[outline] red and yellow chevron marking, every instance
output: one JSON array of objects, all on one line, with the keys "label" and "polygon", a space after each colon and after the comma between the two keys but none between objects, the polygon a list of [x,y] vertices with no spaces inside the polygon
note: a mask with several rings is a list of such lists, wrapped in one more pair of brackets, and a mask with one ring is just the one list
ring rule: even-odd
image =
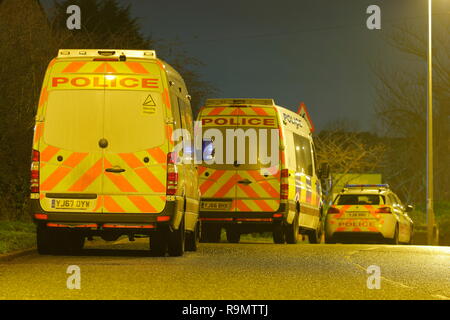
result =
[{"label": "red and yellow chevron marking", "polygon": [[219,190],[222,194],[222,197],[227,197],[234,198],[235,193],[233,188],[224,193],[225,189],[222,189],[223,185],[230,179],[234,179],[235,172],[231,170],[221,170],[207,169],[210,175],[206,178],[204,175],[200,177],[200,186],[199,186],[202,197],[210,198],[214,196]]},{"label": "red and yellow chevron marking", "polygon": [[165,205],[165,198],[159,196],[137,195],[105,195],[103,203],[103,212],[106,213],[156,213],[161,212]]},{"label": "red and yellow chevron marking", "polygon": [[[229,198],[233,199],[232,206],[232,210],[249,212],[252,211],[265,211],[272,212],[278,209],[280,202],[280,176],[278,172],[277,175],[267,178],[261,175],[259,170],[237,170],[218,170],[200,166],[198,172],[200,179],[200,188],[202,198]],[[239,184],[237,181],[247,179],[253,182],[249,185]],[[205,177],[205,173],[209,173],[209,177]]]},{"label": "red and yellow chevron marking", "polygon": [[314,177],[310,177],[303,174],[299,174],[301,175],[296,175],[295,180],[295,189],[298,194],[298,198],[301,203],[305,203],[312,206],[319,207],[321,198],[320,189],[316,185],[320,182]]},{"label": "red and yellow chevron marking", "polygon": [[201,116],[222,116],[226,115],[245,116],[243,115],[252,116],[276,116],[276,110],[272,107],[258,107],[254,106],[242,107],[235,107],[220,106],[216,107],[206,107],[201,110]]}]

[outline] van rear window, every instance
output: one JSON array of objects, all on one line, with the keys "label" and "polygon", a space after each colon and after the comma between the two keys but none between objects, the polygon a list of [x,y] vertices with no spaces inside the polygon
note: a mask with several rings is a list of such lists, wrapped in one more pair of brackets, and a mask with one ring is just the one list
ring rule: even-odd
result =
[{"label": "van rear window", "polygon": [[341,195],[336,199],[335,204],[338,205],[381,205],[385,204],[384,197],[384,196],[369,194],[344,194],[346,195]]},{"label": "van rear window", "polygon": [[103,138],[109,141],[107,151],[116,152],[134,152],[158,146],[164,143],[166,135],[161,94],[150,92],[117,90],[113,91],[97,90],[59,90],[50,92],[45,117],[44,139],[46,143],[60,148],[78,152],[89,152],[100,151],[98,141]]},{"label": "van rear window", "polygon": [[46,111],[45,118],[44,141],[48,144],[60,148],[78,152],[90,152],[99,151],[98,142],[103,136],[103,118],[104,90],[60,90],[56,91],[50,91]]}]

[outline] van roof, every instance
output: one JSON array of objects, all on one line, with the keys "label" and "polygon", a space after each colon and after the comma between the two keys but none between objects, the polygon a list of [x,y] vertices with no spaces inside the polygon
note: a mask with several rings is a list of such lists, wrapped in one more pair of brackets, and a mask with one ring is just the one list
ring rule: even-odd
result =
[{"label": "van roof", "polygon": [[156,59],[156,52],[153,50],[135,50],[113,49],[59,49],[57,59],[68,58],[88,58],[86,57],[95,58],[115,58],[119,59],[122,57],[130,58],[149,59]]},{"label": "van roof", "polygon": [[255,105],[274,106],[275,104],[274,100],[272,99],[256,99],[234,98],[231,98],[227,99],[207,99],[205,105],[205,107],[216,106],[231,106],[246,105],[244,106],[251,105]]}]

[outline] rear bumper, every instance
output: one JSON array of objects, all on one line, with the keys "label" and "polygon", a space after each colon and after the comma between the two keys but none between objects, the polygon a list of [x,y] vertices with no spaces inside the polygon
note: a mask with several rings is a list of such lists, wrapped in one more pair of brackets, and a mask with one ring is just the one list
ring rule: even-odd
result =
[{"label": "rear bumper", "polygon": [[[45,222],[56,223],[95,223],[100,226],[106,223],[140,223],[169,224],[173,219],[176,213],[176,201],[166,201],[166,205],[162,212],[158,213],[97,213],[75,212],[47,212],[43,210],[38,200],[31,200],[31,214],[34,222],[37,223]],[[46,219],[36,219],[34,214],[42,214],[46,215]],[[168,216],[167,221],[158,221],[158,218],[163,216]]]},{"label": "rear bumper", "polygon": [[239,225],[242,230],[247,229],[251,230],[253,228],[259,230],[271,230],[273,225],[281,223],[287,218],[287,205],[284,203],[280,203],[279,210],[272,212],[229,212],[207,211],[200,211],[199,217],[203,225],[211,224],[220,225],[224,227],[235,225]]},{"label": "rear bumper", "polygon": [[332,242],[341,242],[360,243],[373,242],[378,243],[385,242],[386,239],[381,232],[365,232],[367,231],[359,232],[349,232],[343,231],[345,232],[336,232],[331,236],[326,235],[326,240]]}]

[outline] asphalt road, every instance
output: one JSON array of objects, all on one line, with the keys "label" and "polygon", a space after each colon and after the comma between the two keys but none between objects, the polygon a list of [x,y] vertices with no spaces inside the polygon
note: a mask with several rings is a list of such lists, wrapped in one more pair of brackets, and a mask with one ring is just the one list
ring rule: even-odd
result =
[{"label": "asphalt road", "polygon": [[[135,243],[123,239],[113,244],[97,241],[91,244],[78,256],[41,256],[35,253],[5,261],[0,261],[0,299],[162,299],[166,300],[183,299],[365,299],[450,299],[450,247],[320,244],[275,245],[269,242],[242,242],[238,244],[200,244],[198,252],[188,252],[182,257],[170,257],[160,258],[148,256],[148,239],[137,239]],[[68,289],[66,283],[69,276],[66,272],[69,265],[78,265],[81,273],[81,289]],[[367,282],[369,275],[366,268],[373,264],[381,268],[380,289],[368,289]]]}]

